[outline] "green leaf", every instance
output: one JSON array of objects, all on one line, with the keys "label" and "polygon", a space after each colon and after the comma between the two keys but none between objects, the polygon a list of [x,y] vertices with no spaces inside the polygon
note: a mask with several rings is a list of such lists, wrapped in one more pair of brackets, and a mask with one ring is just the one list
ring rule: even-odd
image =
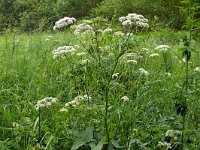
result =
[{"label": "green leaf", "polygon": [[120,146],[118,142],[115,140],[111,140],[111,142],[114,147],[119,149],[124,148],[124,146]]},{"label": "green leaf", "polygon": [[103,146],[103,142],[101,141],[99,141],[97,145],[94,147],[90,149],[92,150],[102,150]]},{"label": "green leaf", "polygon": [[92,127],[88,127],[87,129],[80,134],[80,139],[83,141],[90,142],[93,138],[93,132],[94,128]]},{"label": "green leaf", "polygon": [[86,144],[86,141],[78,140],[80,141],[75,141],[72,146],[71,149],[72,150],[76,150],[80,147]]},{"label": "green leaf", "polygon": [[52,134],[48,140],[47,144],[45,148],[45,150],[47,149],[54,137]]},{"label": "green leaf", "polygon": [[90,144],[89,142],[89,145],[91,149],[92,150],[93,150],[97,147],[96,146],[95,142],[91,142]]}]

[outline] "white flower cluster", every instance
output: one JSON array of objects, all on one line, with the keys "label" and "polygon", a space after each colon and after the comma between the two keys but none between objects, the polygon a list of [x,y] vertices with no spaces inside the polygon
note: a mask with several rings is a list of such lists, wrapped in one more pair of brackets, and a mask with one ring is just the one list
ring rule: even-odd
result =
[{"label": "white flower cluster", "polygon": [[63,111],[67,112],[69,110],[67,108],[71,107],[75,107],[79,105],[82,101],[90,100],[91,98],[91,96],[85,95],[83,96],[79,95],[75,97],[74,100],[71,101],[66,103],[64,108],[60,109],[60,112],[65,112]]},{"label": "white flower cluster", "polygon": [[39,111],[39,108],[51,106],[53,102],[54,104],[57,100],[57,98],[47,97],[46,97],[41,100],[39,100],[35,106],[37,111],[38,109]]},{"label": "white flower cluster", "polygon": [[55,50],[53,50],[52,54],[53,52],[53,57],[54,59],[58,57],[60,57],[65,58],[66,54],[71,53],[73,53],[77,50],[72,46],[63,46],[61,47],[60,47]]},{"label": "white flower cluster", "polygon": [[168,50],[170,47],[167,45],[159,45],[154,49],[159,50],[163,52],[169,51]]},{"label": "white flower cluster", "polygon": [[91,60],[89,59],[84,59],[82,60],[81,60],[80,64],[85,65],[91,62]]},{"label": "white flower cluster", "polygon": [[139,71],[142,75],[147,76],[149,75],[149,72],[142,68],[139,68]]},{"label": "white flower cluster", "polygon": [[84,52],[80,52],[75,55],[80,56],[82,56],[88,54]]},{"label": "white flower cluster", "polygon": [[172,148],[171,145],[171,143],[163,142],[159,142],[158,145],[159,149],[166,150],[168,150]]},{"label": "white flower cluster", "polygon": [[113,35],[116,36],[124,36],[125,34],[121,31],[116,31],[116,33],[115,31]]},{"label": "white flower cluster", "polygon": [[112,76],[112,78],[116,78],[119,77],[119,73],[114,73]]},{"label": "white flower cluster", "polygon": [[129,36],[133,36],[133,33],[129,32],[125,35]]},{"label": "white flower cluster", "polygon": [[135,60],[127,60],[127,63],[136,64],[137,64],[137,61]]},{"label": "white flower cluster", "polygon": [[157,53],[153,53],[148,56],[150,57],[156,57],[160,55]]},{"label": "white flower cluster", "polygon": [[83,23],[78,25],[77,25],[75,30],[74,33],[74,34],[81,35],[79,34],[83,35],[88,34],[93,34],[94,32],[93,28],[88,24]]},{"label": "white flower cluster", "polygon": [[75,18],[65,17],[61,19],[59,19],[59,20],[55,22],[55,24],[53,28],[53,30],[59,29],[66,26],[70,25],[76,22],[76,19]]},{"label": "white flower cluster", "polygon": [[181,135],[183,133],[181,131],[177,130],[169,130],[165,133],[165,137],[168,137],[173,138]]},{"label": "white flower cluster", "polygon": [[121,97],[121,100],[125,101],[123,102],[129,101],[129,100],[128,96],[125,96]]},{"label": "white flower cluster", "polygon": [[13,128],[17,128],[18,129],[21,125],[19,123],[15,122],[12,123]]},{"label": "white flower cluster", "polygon": [[122,24],[124,26],[134,26],[142,28],[147,28],[149,27],[148,20],[149,19],[147,19],[143,16],[139,14],[133,13],[128,14],[127,16],[123,16],[119,18],[119,20]]},{"label": "white flower cluster", "polygon": [[195,70],[196,72],[200,72],[200,67],[196,67]]},{"label": "white flower cluster", "polygon": [[141,52],[142,50],[142,52],[146,52],[150,50],[147,48],[142,48]]},{"label": "white flower cluster", "polygon": [[138,59],[139,56],[135,53],[127,53],[125,54],[121,57],[121,60],[126,63],[137,64],[137,60],[134,59]]},{"label": "white flower cluster", "polygon": [[110,28],[106,28],[106,29],[102,31],[102,35],[108,34],[113,32],[114,31]]}]

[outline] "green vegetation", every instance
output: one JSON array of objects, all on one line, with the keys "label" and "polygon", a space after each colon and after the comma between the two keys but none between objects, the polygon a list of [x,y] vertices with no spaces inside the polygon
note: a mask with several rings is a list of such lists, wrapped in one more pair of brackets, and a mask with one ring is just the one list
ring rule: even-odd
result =
[{"label": "green vegetation", "polygon": [[[66,16],[72,17],[79,18],[90,16],[94,17],[99,16],[105,17],[116,22],[117,19],[121,16],[126,15],[131,12],[139,13],[149,18],[155,26],[155,23],[164,26],[169,26],[176,29],[180,29],[184,22],[186,17],[186,15],[180,12],[179,9],[181,7],[186,7],[178,0],[169,0],[165,1],[161,0],[102,0],[41,0],[0,0],[0,30],[11,28],[16,28],[22,31],[44,31],[52,29],[53,23],[60,18]],[[193,0],[194,2],[198,2],[198,0]],[[198,14],[197,18],[200,16]]]},{"label": "green vegetation", "polygon": [[[112,150],[116,149],[129,150],[200,150],[200,144],[200,55],[200,41],[198,29],[199,25],[199,4],[191,0],[162,2],[159,0],[155,1],[143,0],[131,2],[127,0],[121,1],[116,0],[114,4],[112,0],[103,1],[99,0],[94,1],[86,0],[82,1],[74,0],[63,1],[59,0],[50,1],[28,0],[12,0],[8,1],[0,1],[0,17],[3,22],[0,26],[4,28],[0,38],[0,150],[69,150]],[[176,7],[169,7],[173,4],[181,7],[180,14]],[[185,29],[180,31],[174,30],[169,27]],[[180,15],[185,16],[180,21]],[[52,32],[38,32],[50,30]],[[31,34],[27,30],[36,32]],[[174,20],[179,20],[177,25]]]}]

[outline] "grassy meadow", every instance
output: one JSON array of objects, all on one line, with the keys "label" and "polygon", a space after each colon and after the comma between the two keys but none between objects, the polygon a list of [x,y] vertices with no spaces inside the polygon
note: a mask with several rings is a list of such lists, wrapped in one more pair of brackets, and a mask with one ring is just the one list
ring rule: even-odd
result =
[{"label": "grassy meadow", "polygon": [[[67,32],[40,33],[34,34],[17,34],[9,31],[0,36],[0,150],[38,150],[42,149],[49,150],[63,150],[74,149],[87,150],[115,149],[132,150],[154,150],[181,149],[181,143],[184,142],[184,148],[190,150],[200,149],[200,61],[200,45],[199,40],[191,40],[192,52],[191,57],[188,63],[189,76],[186,81],[186,64],[185,60],[182,56],[184,45],[182,39],[186,33],[182,31],[174,31],[170,29],[163,29],[157,31],[141,32],[136,34],[122,35],[115,35],[111,33],[78,36],[71,34],[67,29]],[[61,46],[74,46],[74,50],[70,53],[66,53],[61,57],[55,56],[52,52]],[[168,45],[167,50],[163,51],[158,48],[155,48],[159,45]],[[37,102],[44,98],[48,98],[51,102],[42,104]],[[187,106],[181,105],[185,98],[187,102]],[[187,84],[187,91],[185,95],[185,88]]]}]

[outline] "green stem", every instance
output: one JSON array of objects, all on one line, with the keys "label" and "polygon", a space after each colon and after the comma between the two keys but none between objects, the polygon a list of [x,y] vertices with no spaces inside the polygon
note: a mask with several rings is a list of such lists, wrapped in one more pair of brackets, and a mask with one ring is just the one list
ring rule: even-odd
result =
[{"label": "green stem", "polygon": [[41,134],[41,126],[40,128],[41,122],[41,115],[40,114],[41,112],[39,107],[39,132],[38,130],[39,134],[39,141],[41,137],[40,132]]},{"label": "green stem", "polygon": [[[188,55],[190,54],[190,50],[189,48],[187,53],[186,60],[186,72],[185,70],[186,76],[185,74],[186,78],[185,93],[185,97],[183,106],[186,108],[187,108],[188,91],[189,83],[189,69],[188,65],[189,59]],[[184,141],[185,127],[185,123],[186,115],[184,112],[183,116],[182,131],[181,144],[182,142],[182,149],[184,149]],[[189,38],[188,45],[190,48],[191,44],[191,37],[192,29],[192,25],[189,25]],[[189,0],[189,15],[188,13],[189,20],[193,19],[191,17],[191,0]]]},{"label": "green stem", "polygon": [[106,101],[105,110],[105,127],[107,139],[108,145],[110,141],[109,133],[108,124],[108,94],[109,88],[106,84],[106,93],[105,94],[106,98],[105,96]]},{"label": "green stem", "polygon": [[[108,96],[110,83],[112,79],[112,76],[115,71],[120,58],[126,51],[128,49],[124,49],[115,60],[115,63],[112,71],[111,72],[110,76],[107,83],[106,82],[106,86],[105,89],[106,87],[105,93],[106,91],[105,96],[105,103],[106,101],[105,108],[105,116],[104,120],[105,122],[105,126],[106,134],[108,143],[109,145],[110,139],[109,135],[108,122]],[[130,37],[130,35],[129,35],[126,40],[124,45],[121,47],[124,48],[127,46],[127,43]],[[132,33],[133,28],[132,26],[131,31]]]}]

